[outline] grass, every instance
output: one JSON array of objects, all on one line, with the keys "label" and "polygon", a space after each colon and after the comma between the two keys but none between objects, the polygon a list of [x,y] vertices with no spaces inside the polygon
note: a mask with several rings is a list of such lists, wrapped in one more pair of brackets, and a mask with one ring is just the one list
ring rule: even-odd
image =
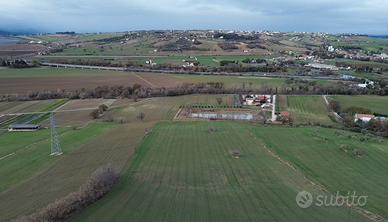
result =
[{"label": "grass", "polygon": [[[66,141],[62,142],[65,152],[64,154],[48,164],[44,165],[43,169],[28,176],[20,183],[13,186],[0,194],[0,209],[1,221],[8,221],[20,215],[25,215],[33,212],[78,189],[89,177],[97,168],[109,164],[119,171],[126,165],[134,150],[144,136],[145,129],[152,127],[153,123],[143,122],[145,123],[137,122],[136,123],[116,125],[101,123],[91,125],[83,131],[78,131],[77,135],[73,135],[73,141],[74,145],[71,152],[67,152],[70,146],[66,145]],[[48,157],[49,147],[46,142],[47,146],[38,149],[43,150],[42,159],[35,159],[35,161],[44,159]],[[95,135],[89,135],[96,131],[100,131]],[[67,139],[72,135],[68,134]],[[13,174],[6,174],[9,177]],[[89,130],[94,132],[85,132]]]},{"label": "grass", "polygon": [[[1,157],[12,154],[12,156],[0,160],[0,193],[15,185],[27,180],[36,173],[48,168],[57,159],[50,156],[50,129],[44,129],[36,132],[22,132],[8,133],[0,135],[0,144],[2,144],[2,148],[0,152]],[[84,143],[93,139],[100,134],[114,125],[111,124],[93,124],[81,130],[61,129],[60,132],[60,139],[63,151],[65,154],[72,152]]]},{"label": "grass", "polygon": [[[18,143],[21,150],[26,146],[41,138],[47,138],[46,140],[37,142],[32,150],[45,152],[37,154],[40,158],[31,158],[30,154],[25,154],[26,163],[19,161],[20,166],[27,166],[33,162],[37,167],[24,177],[7,185],[8,189],[0,193],[0,214],[4,220],[10,220],[20,215],[28,214],[78,189],[88,178],[93,171],[99,167],[110,163],[119,171],[128,164],[128,160],[142,139],[146,129],[152,128],[156,121],[173,118],[181,105],[194,102],[216,103],[216,96],[199,96],[193,95],[189,96],[150,99],[134,104],[132,100],[119,100],[114,104],[123,106],[123,108],[114,109],[106,113],[105,119],[109,120],[108,116],[112,113],[118,114],[118,119],[125,118],[129,123],[119,125],[112,123],[107,124],[108,128],[104,127],[106,123],[99,123],[91,128],[76,130],[66,129],[61,137],[65,152],[58,160],[53,161],[47,160],[50,149],[48,141],[49,132],[45,130],[32,133],[7,134],[3,136],[14,136],[9,138],[0,136],[0,142],[4,147],[8,147],[4,155],[10,154]],[[63,137],[72,137],[75,143],[78,139],[77,145],[72,148],[71,152],[67,152],[67,147]],[[136,117],[140,110],[146,113],[145,121],[140,121]],[[97,136],[91,136],[86,132],[98,130],[102,132]],[[12,178],[13,174],[0,172],[0,174]],[[229,103],[228,96],[224,96],[224,103]],[[9,157],[16,158],[16,155]],[[39,137],[39,133],[44,134]]]},{"label": "grass", "polygon": [[[386,218],[388,217],[388,192],[384,184],[388,184],[388,177],[386,177],[388,170],[388,140],[384,140],[374,137],[369,137],[344,131],[320,128],[280,128],[270,127],[265,130],[258,128],[255,133],[264,140],[268,147],[302,171],[306,176],[323,185],[332,193],[339,192],[346,195],[349,190],[351,192],[356,191],[358,195],[367,195],[369,200],[365,208]],[[356,150],[360,151],[361,155],[355,155]],[[364,142],[360,142],[360,138],[367,138]]]},{"label": "grass", "polygon": [[[65,153],[39,171],[25,178],[23,182],[13,186],[0,194],[0,209],[1,221],[8,221],[20,215],[26,215],[78,189],[96,169],[107,164],[111,165],[119,171],[126,165],[135,148],[144,136],[144,130],[152,126],[152,123],[134,123],[132,124],[125,124],[112,128],[103,130],[98,136],[92,136],[89,138],[82,138],[82,143],[73,148],[73,151]],[[44,159],[48,157],[49,147],[43,147],[44,151],[43,155]],[[88,137],[85,131],[82,136]]]},{"label": "grass", "polygon": [[[66,99],[60,99],[51,104],[47,107],[40,111],[43,112],[54,111],[56,109],[67,103],[69,101]],[[49,118],[50,114],[48,113],[43,115],[42,115],[32,121],[31,122],[31,123],[36,124],[38,124]]]},{"label": "grass", "polygon": [[[14,124],[38,124],[45,120],[49,118],[50,113],[47,113],[43,114],[25,114],[13,117],[12,116],[7,119],[3,120],[5,121],[0,122],[0,128],[7,128],[9,125]],[[52,111],[64,104],[69,100],[65,99],[59,99],[57,100],[50,100],[33,103],[32,106],[34,106],[36,110],[30,111],[33,112],[47,112]],[[16,112],[29,112],[23,110],[31,110],[31,106],[28,106]],[[15,106],[19,103],[14,103]]]},{"label": "grass", "polygon": [[371,110],[372,112],[385,115],[388,115],[388,96],[333,96],[329,97],[340,102],[342,110],[353,106],[366,108]]},{"label": "grass", "polygon": [[[315,194],[320,192],[317,188],[307,181],[302,173],[294,170],[271,154],[266,147],[265,136],[280,142],[285,140],[277,139],[277,127],[270,127],[271,134],[267,134],[267,127],[257,127],[247,124],[227,122],[165,122],[157,125],[145,139],[119,183],[110,194],[75,217],[73,221],[200,221],[311,221],[312,217],[314,221],[368,221],[346,207],[311,207],[307,209],[300,209],[295,202],[295,196],[301,190],[309,190]],[[230,153],[235,148],[240,149],[242,156],[238,159],[233,158]],[[282,136],[289,140],[295,140],[295,137],[288,137],[294,129],[284,128],[287,132],[283,132]],[[288,149],[286,144],[278,149]],[[313,140],[315,145],[320,145],[319,141]],[[210,133],[209,128],[218,129]],[[313,132],[313,128],[308,129]]]},{"label": "grass", "polygon": [[315,123],[330,124],[328,125],[334,124],[330,118],[329,118],[327,109],[324,101],[321,96],[287,96],[287,109],[290,113],[295,123],[299,124],[300,123]]},{"label": "grass", "polygon": [[144,121],[148,122],[152,121],[167,120],[172,120],[178,111],[180,106],[192,104],[202,104],[217,105],[217,98],[221,97],[224,105],[233,105],[233,95],[187,95],[189,96],[166,97],[152,98],[143,100],[136,103],[125,106],[111,110],[105,114],[104,119],[108,120],[112,120],[118,122],[139,122],[137,115],[142,111],[145,115]]}]

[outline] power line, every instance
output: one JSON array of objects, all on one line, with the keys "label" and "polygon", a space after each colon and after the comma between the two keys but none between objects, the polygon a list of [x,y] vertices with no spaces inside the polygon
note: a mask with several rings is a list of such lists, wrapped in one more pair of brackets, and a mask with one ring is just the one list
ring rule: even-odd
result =
[{"label": "power line", "polygon": [[49,155],[56,156],[60,155],[62,154],[62,150],[60,145],[59,136],[56,129],[56,124],[54,114],[52,111],[50,114],[50,120],[51,138],[51,154]]}]

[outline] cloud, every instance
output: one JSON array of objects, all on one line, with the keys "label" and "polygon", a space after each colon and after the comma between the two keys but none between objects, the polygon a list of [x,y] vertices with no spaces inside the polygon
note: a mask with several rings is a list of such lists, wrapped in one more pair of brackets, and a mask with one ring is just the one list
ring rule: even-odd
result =
[{"label": "cloud", "polygon": [[314,31],[337,32],[382,33],[388,33],[388,1],[384,0],[262,0],[158,0],[151,1],[137,0],[112,0],[108,1],[94,0],[41,0],[37,1],[29,0],[3,0],[0,9],[0,18],[9,25],[15,24],[36,27],[43,27],[49,31],[67,30],[84,31],[113,31],[137,29],[192,29],[211,28],[256,30],[263,29],[286,31]]}]

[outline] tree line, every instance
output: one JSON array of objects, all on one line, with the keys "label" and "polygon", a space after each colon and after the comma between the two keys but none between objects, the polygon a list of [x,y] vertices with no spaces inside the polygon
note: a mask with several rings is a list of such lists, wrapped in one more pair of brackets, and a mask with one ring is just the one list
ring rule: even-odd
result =
[{"label": "tree line", "polygon": [[361,88],[353,86],[343,82],[339,82],[328,85],[321,85],[314,81],[310,81],[290,78],[283,86],[276,87],[269,85],[262,85],[258,88],[251,87],[253,84],[247,84],[243,83],[241,87],[231,88],[226,88],[223,82],[186,83],[179,86],[167,88],[163,87],[155,88],[145,87],[141,85],[137,84],[130,86],[99,86],[93,89],[88,89],[84,88],[77,90],[68,90],[64,89],[50,90],[33,91],[23,94],[6,94],[0,95],[0,101],[18,101],[56,99],[64,98],[73,99],[102,98],[141,98],[154,97],[175,96],[193,94],[262,94],[311,95],[333,94],[344,95],[388,95],[388,90],[387,83],[376,83],[373,88]]},{"label": "tree line", "polygon": [[64,197],[33,213],[31,215],[19,217],[16,221],[19,222],[30,222],[53,221],[65,221],[78,212],[100,199],[105,195],[113,188],[114,184],[118,181],[119,177],[118,173],[110,166],[106,166],[98,169],[94,172],[87,182],[78,191],[71,193]]}]

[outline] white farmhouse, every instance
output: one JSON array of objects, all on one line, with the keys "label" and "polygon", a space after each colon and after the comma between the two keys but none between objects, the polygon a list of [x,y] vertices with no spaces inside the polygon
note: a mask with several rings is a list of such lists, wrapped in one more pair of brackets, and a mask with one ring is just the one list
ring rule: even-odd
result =
[{"label": "white farmhouse", "polygon": [[368,123],[370,120],[375,118],[375,115],[367,114],[355,114],[354,121],[355,122],[362,121],[364,123]]}]

